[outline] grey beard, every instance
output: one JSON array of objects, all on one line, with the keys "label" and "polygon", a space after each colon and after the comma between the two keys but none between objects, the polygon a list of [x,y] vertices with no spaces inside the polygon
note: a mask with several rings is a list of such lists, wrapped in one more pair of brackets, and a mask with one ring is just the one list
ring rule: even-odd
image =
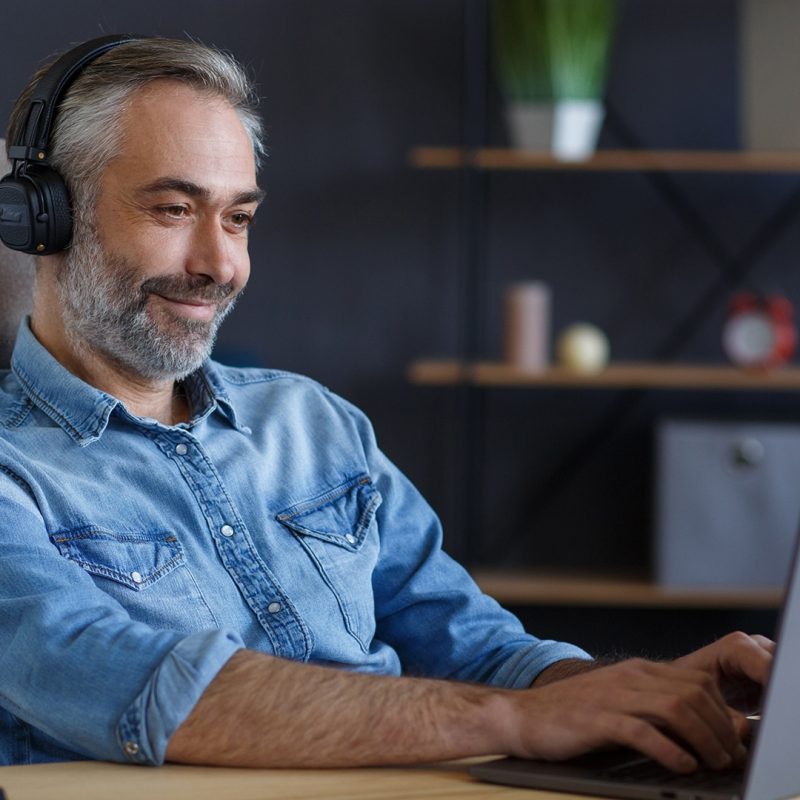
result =
[{"label": "grey beard", "polygon": [[[58,290],[67,336],[76,352],[94,351],[104,356],[125,372],[148,380],[181,379],[193,372],[210,356],[220,324],[234,306],[233,286],[213,284],[208,279],[191,277],[153,278],[140,282],[135,266],[125,259],[105,253],[92,225],[85,225],[66,255],[58,277]],[[176,297],[221,301],[228,299],[211,321],[193,320],[172,314],[166,321],[153,319],[148,311],[148,299],[155,290]]]}]

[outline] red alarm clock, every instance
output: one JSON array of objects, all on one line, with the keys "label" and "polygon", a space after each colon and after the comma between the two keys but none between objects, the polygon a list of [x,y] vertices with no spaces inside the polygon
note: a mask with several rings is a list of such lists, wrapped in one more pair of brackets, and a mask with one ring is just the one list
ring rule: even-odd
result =
[{"label": "red alarm clock", "polygon": [[779,366],[790,360],[794,354],[797,336],[792,305],[786,298],[778,295],[762,296],[750,293],[742,293],[733,298],[728,318],[723,329],[723,349],[731,362],[740,367],[766,369]]}]

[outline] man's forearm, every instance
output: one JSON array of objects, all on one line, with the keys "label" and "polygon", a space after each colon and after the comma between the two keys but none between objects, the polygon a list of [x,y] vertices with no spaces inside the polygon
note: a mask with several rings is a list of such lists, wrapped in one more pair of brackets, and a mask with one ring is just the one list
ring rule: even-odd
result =
[{"label": "man's forearm", "polygon": [[763,686],[769,667],[773,643],[736,633],[671,665],[634,659],[601,668],[595,663],[560,662],[545,670],[529,690],[510,690],[444,681],[367,675],[306,665],[246,651],[235,654],[208,687],[189,716],[172,737],[167,748],[166,760],[195,764],[276,767],[332,767],[423,762],[499,752],[529,758],[564,759],[610,745],[631,746],[677,772],[694,770],[700,760],[712,768],[728,768],[742,757],[741,716],[726,704],[719,684],[742,677]]},{"label": "man's forearm", "polygon": [[500,736],[508,691],[436,680],[365,675],[289,662],[249,651],[241,651],[232,657],[201,697],[194,710],[170,740],[165,757],[168,761],[199,764],[274,767],[324,767],[433,761],[506,750]]}]

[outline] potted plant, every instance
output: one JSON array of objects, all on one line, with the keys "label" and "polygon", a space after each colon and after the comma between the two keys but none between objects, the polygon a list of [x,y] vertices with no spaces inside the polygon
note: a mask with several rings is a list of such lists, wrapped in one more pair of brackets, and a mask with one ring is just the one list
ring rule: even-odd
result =
[{"label": "potted plant", "polygon": [[[615,0],[495,0],[493,4],[493,38],[497,73],[507,101],[509,126],[513,146],[537,149],[549,145],[557,157],[565,159],[584,159],[594,152],[604,114],[602,100],[616,9]],[[538,108],[539,119],[547,117],[541,110],[542,106],[550,107],[552,131],[548,139],[526,132],[519,122]]]}]

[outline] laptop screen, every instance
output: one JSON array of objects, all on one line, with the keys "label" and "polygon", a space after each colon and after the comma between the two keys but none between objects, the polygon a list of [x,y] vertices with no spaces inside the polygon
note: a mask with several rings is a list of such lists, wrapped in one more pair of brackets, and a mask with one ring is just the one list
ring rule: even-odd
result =
[{"label": "laptop screen", "polygon": [[800,672],[800,558],[798,554],[800,544],[796,543],[792,566],[777,635],[777,648],[762,710],[762,716],[749,764],[744,793],[745,800],[771,800],[800,795],[800,688],[797,683]]}]

